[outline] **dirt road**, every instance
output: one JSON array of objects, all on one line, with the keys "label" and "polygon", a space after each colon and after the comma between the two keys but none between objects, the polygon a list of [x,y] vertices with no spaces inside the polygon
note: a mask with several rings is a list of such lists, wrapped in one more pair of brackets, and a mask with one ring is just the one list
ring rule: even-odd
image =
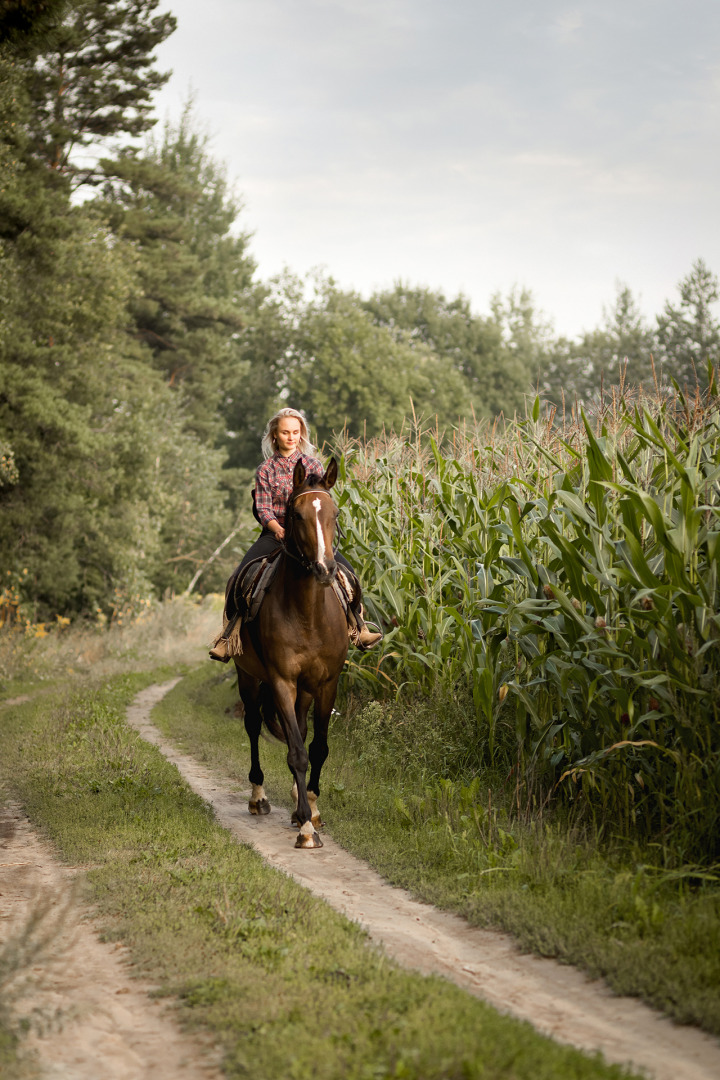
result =
[{"label": "dirt road", "polygon": [[615,997],[601,982],[592,982],[576,969],[520,952],[509,935],[470,927],[463,920],[414,900],[408,892],[389,886],[375,872],[324,835],[322,849],[306,852],[293,848],[295,834],[286,811],[275,808],[267,818],[252,817],[247,810],[248,794],[173,747],[150,722],[151,708],[175,685],[175,681],[143,690],[128,711],[128,722],[174,764],[193,789],[214,807],[219,822],[243,841],[255,846],[270,864],[284,871],[365,928],[373,940],[401,964],[427,973],[439,973],[501,1010],[531,1022],[538,1030],[585,1050],[601,1050],[608,1060],[641,1067],[658,1080],[716,1080],[720,1075],[720,1047],[718,1041],[694,1029],[679,1026],[632,998]]},{"label": "dirt road", "polygon": [[[151,997],[152,985],[134,978],[126,947],[102,942],[72,883],[79,868],[61,865],[49,846],[38,839],[20,808],[11,803],[0,809],[0,942],[15,942],[21,961],[18,976],[26,985],[10,988],[24,992],[15,1003],[19,1014],[29,1026],[29,1034],[23,1042],[23,1053],[34,1058],[43,1078],[58,1080],[220,1080],[220,1051],[210,1042],[183,1034],[167,1004]],[[37,921],[33,931],[22,940],[22,931],[34,915]]]},{"label": "dirt road", "polygon": [[[372,939],[403,966],[444,976],[503,1011],[531,1022],[539,1031],[586,1050],[600,1050],[610,1062],[630,1063],[658,1080],[716,1080],[720,1075],[720,1044],[699,1031],[677,1026],[634,999],[614,997],[600,982],[592,982],[575,969],[519,952],[509,935],[470,927],[462,919],[439,911],[386,884],[374,871],[325,836],[322,850],[296,851],[288,812],[275,808],[268,818],[255,818],[247,813],[248,793],[172,747],[149,720],[152,708],[178,680],[143,690],[128,711],[129,724],[173,762],[193,789],[214,807],[219,822],[243,841],[254,845],[270,864],[285,872],[365,928]],[[30,966],[31,987],[21,1000],[21,1014],[30,1019],[32,1030],[26,1045],[36,1056],[43,1076],[60,1080],[208,1080],[220,1079],[219,1050],[210,1042],[181,1033],[171,1011],[151,997],[152,986],[133,978],[127,949],[100,941],[91,917],[73,892],[72,879],[81,868],[61,867],[48,846],[39,841],[19,808],[11,805],[0,816],[0,940],[7,940],[44,901],[40,930],[48,939]]]}]

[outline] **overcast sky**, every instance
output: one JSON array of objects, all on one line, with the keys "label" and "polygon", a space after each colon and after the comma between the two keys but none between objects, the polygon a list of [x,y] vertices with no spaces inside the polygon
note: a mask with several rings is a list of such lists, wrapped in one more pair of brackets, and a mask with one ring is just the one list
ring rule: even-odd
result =
[{"label": "overcast sky", "polygon": [[719,274],[718,181],[720,174],[720,1],[709,0],[607,0],[573,4],[546,0],[177,0],[166,0],[179,28],[158,52],[159,66],[174,72],[158,100],[158,113],[175,119],[192,88],[197,112],[213,134],[212,153],[226,164],[246,203],[241,225],[253,231],[252,250],[264,278],[288,266],[300,274],[321,264],[343,286],[367,293],[401,280],[468,295],[476,312],[487,312],[490,295],[518,284],[529,287],[560,333],[572,335],[595,326],[614,299],[617,280],[630,285],[648,316],[658,311],[699,256]]}]

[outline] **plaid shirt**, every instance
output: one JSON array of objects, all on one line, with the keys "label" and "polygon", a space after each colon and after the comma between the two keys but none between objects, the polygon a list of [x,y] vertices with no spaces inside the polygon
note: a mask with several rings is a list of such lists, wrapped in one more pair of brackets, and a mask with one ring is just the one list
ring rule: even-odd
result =
[{"label": "plaid shirt", "polygon": [[256,472],[255,503],[259,517],[264,529],[273,518],[284,527],[288,501],[293,488],[293,474],[296,463],[302,460],[308,474],[323,474],[324,470],[320,461],[302,454],[297,449],[288,458],[276,453],[260,465]]}]

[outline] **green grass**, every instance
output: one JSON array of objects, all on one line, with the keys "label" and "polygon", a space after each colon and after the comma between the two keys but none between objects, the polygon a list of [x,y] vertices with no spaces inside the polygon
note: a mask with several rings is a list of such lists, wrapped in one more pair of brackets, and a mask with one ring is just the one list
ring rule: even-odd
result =
[{"label": "green grass", "polygon": [[[528,1025],[510,1019],[444,981],[402,971],[372,947],[361,930],[284,875],[266,866],[253,850],[234,841],[157,750],[142,741],[124,722],[124,708],[141,686],[168,676],[164,672],[113,678],[101,687],[87,685],[74,696],[50,694],[35,702],[4,708],[0,757],[5,783],[68,862],[86,864],[89,896],[103,916],[106,938],[128,942],[138,974],[151,976],[164,995],[177,995],[181,1021],[213,1032],[225,1048],[225,1068],[229,1077],[253,1075],[293,1078],[454,1078],[604,1078],[624,1076],[623,1070],[541,1037]],[[227,758],[245,740],[241,724],[221,711],[217,724],[225,730],[216,752],[214,731],[203,732],[207,752]],[[186,680],[200,697],[208,677],[206,718],[214,718],[216,704],[234,699],[213,670]],[[183,692],[172,696],[170,714],[190,713]]]},{"label": "green grass", "polygon": [[[505,776],[487,774],[484,780],[439,779],[454,753],[463,710],[432,700],[408,708],[375,702],[335,717],[330,737],[330,754],[322,778],[321,810],[330,832],[342,845],[367,860],[390,882],[409,888],[421,898],[464,915],[473,924],[498,926],[513,933],[524,948],[582,967],[593,976],[603,976],[618,993],[636,995],[678,1020],[720,1035],[720,887],[696,868],[665,870],[660,848],[635,848],[620,840],[600,843],[591,832],[536,810],[525,824],[507,813],[514,787]],[[199,668],[160,703],[153,714],[163,730],[227,776],[245,782],[250,760],[243,725],[231,713],[237,695],[229,673]],[[284,747],[262,742],[261,758],[271,799],[288,805],[290,783]]]}]

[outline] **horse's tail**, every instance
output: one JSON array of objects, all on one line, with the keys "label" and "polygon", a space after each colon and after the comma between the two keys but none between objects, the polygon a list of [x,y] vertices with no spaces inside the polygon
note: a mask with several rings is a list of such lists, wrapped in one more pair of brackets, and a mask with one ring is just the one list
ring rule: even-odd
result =
[{"label": "horse's tail", "polygon": [[286,741],[284,733],[278,719],[273,696],[270,686],[262,683],[259,700],[259,709],[262,720],[269,733],[276,739],[284,744]]}]

